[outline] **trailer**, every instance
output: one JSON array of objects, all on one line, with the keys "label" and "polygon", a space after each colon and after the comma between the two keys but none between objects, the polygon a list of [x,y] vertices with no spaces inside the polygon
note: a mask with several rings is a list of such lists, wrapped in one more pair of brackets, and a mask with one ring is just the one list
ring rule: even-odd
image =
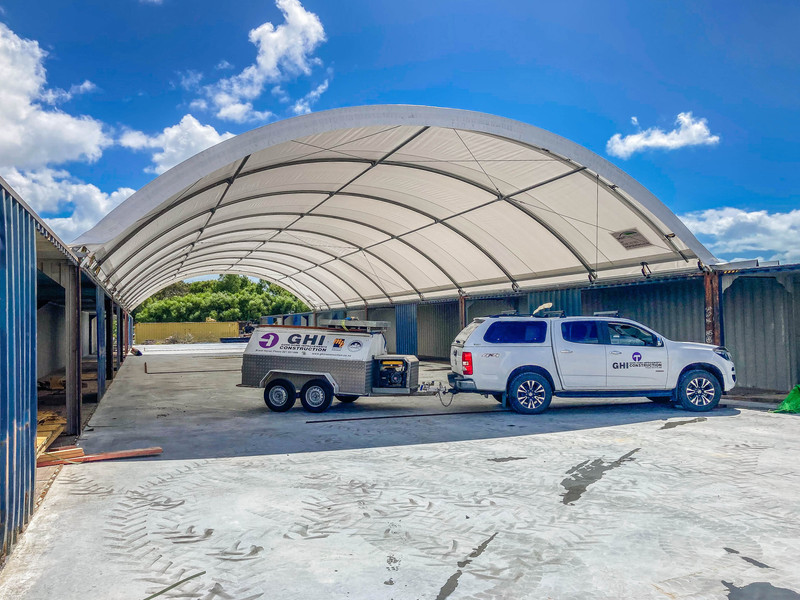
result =
[{"label": "trailer", "polygon": [[419,362],[416,356],[410,355],[387,354],[384,332],[390,324],[384,321],[322,320],[316,327],[271,325],[258,327],[253,333],[243,356],[241,387],[264,388],[264,401],[269,409],[276,412],[285,412],[292,408],[298,396],[305,410],[314,413],[325,412],[335,398],[344,403],[353,402],[362,396],[390,396],[418,394],[431,395],[439,394],[442,390],[433,384],[419,384]]}]

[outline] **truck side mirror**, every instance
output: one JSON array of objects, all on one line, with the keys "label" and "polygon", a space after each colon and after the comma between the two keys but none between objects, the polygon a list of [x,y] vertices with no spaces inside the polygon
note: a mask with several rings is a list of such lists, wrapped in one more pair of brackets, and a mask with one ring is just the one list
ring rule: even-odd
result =
[{"label": "truck side mirror", "polygon": [[656,338],[656,346],[659,347],[663,347],[664,345],[663,339],[661,338]]}]

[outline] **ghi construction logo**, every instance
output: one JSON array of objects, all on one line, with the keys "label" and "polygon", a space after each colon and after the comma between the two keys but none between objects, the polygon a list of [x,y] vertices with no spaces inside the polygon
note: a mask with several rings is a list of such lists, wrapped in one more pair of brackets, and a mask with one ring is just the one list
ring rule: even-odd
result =
[{"label": "ghi construction logo", "polygon": [[612,368],[616,370],[634,368],[657,369],[662,369],[664,364],[660,361],[643,361],[643,355],[639,352],[634,352],[631,356],[631,362],[616,362],[612,363]]}]

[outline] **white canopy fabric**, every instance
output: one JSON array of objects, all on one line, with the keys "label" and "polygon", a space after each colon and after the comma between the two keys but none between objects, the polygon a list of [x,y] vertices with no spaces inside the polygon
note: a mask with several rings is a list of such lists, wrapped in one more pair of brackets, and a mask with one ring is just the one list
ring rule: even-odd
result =
[{"label": "white canopy fabric", "polygon": [[549,132],[505,118],[462,110],[409,106],[366,106],[325,111],[277,122],[227,140],[183,162],[138,191],[72,244],[88,254],[84,262],[131,308],[172,282],[205,274],[239,273],[267,279],[293,292],[315,310],[374,305],[528,289],[641,274],[643,262],[652,272],[696,268],[697,259],[708,265],[718,262],[667,207],[627,174],[585,148]]}]

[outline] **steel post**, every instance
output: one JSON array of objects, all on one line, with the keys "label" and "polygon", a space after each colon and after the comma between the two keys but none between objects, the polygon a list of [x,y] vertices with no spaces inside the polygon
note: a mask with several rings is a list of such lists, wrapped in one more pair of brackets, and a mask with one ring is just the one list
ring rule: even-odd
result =
[{"label": "steel post", "polygon": [[105,334],[106,338],[105,342],[106,358],[105,362],[106,374],[106,387],[114,377],[115,371],[114,352],[113,329],[113,301],[107,297],[105,299]]},{"label": "steel post", "polygon": [[120,306],[115,306],[116,324],[116,349],[115,368],[118,370],[121,365],[123,359],[122,336],[122,310]]},{"label": "steel post", "polygon": [[107,317],[105,298],[105,293],[101,287],[97,284],[96,289],[96,309],[97,313],[96,322],[96,342],[97,364],[97,384],[98,386],[97,397],[98,402],[105,392],[106,382],[106,315]]},{"label": "steel post", "polygon": [[704,273],[705,309],[704,319],[705,323],[705,342],[709,344],[721,345],[723,343],[722,334],[722,312],[720,275],[714,272]]},{"label": "steel post", "polygon": [[80,269],[77,265],[67,264],[65,295],[66,315],[66,398],[67,420],[65,432],[70,435],[76,435],[80,434],[82,399],[81,363],[82,357],[81,328],[81,302]]}]

